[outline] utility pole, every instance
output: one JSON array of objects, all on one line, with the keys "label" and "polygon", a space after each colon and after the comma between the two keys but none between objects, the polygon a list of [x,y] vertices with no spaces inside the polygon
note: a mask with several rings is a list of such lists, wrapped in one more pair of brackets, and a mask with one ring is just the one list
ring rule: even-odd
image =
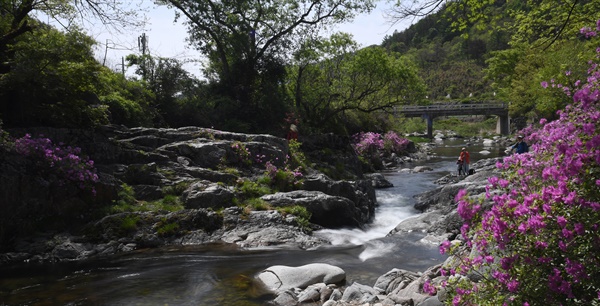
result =
[{"label": "utility pole", "polygon": [[105,51],[102,65],[105,66],[106,57],[107,57],[108,44],[109,40],[107,38],[106,40]]},{"label": "utility pole", "polygon": [[141,66],[142,70],[142,77],[145,81],[147,72],[146,61],[146,53],[148,49],[148,38],[145,33],[142,33],[142,35],[138,37],[138,47],[142,54]]}]

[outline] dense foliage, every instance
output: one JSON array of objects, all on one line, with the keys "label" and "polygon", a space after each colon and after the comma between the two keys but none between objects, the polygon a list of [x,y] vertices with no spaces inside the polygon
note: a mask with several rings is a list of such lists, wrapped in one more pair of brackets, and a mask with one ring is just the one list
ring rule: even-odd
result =
[{"label": "dense foliage", "polygon": [[[452,305],[598,305],[600,294],[599,276],[600,272],[600,242],[598,234],[600,215],[600,131],[598,124],[600,117],[600,70],[596,59],[590,62],[587,78],[576,82],[572,85],[555,82],[543,82],[539,85],[546,90],[557,87],[572,100],[571,104],[557,114],[558,118],[552,121],[540,120],[539,127],[523,131],[532,149],[529,153],[514,155],[506,158],[498,166],[503,172],[502,177],[490,179],[486,198],[492,203],[491,209],[484,209],[484,204],[468,197],[464,189],[457,194],[458,212],[465,221],[461,231],[466,241],[467,250],[448,241],[442,244],[441,251],[456,254],[461,260],[461,264],[447,271],[451,276],[445,286],[451,289]],[[600,28],[600,22],[595,29],[585,28],[581,30],[588,38],[594,37]],[[466,275],[479,275],[480,282],[473,282]],[[595,50],[600,57],[600,49]]]}]

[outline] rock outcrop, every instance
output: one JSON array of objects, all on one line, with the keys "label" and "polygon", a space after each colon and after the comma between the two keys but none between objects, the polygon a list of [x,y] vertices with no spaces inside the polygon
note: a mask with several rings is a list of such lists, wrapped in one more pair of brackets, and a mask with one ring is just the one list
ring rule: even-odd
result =
[{"label": "rock outcrop", "polygon": [[[240,247],[285,246],[311,248],[328,242],[310,235],[313,228],[360,227],[373,220],[376,203],[374,186],[385,184],[380,176],[377,182],[363,176],[360,163],[346,138],[329,135],[322,135],[304,139],[303,150],[308,156],[317,156],[305,171],[304,186],[299,190],[283,191],[263,196],[262,200],[271,207],[266,210],[249,210],[239,206],[240,201],[252,195],[237,187],[240,181],[253,181],[266,173],[266,162],[275,167],[283,169],[289,149],[286,139],[264,134],[242,134],[197,127],[186,127],[174,129],[150,128],[127,128],[120,126],[105,126],[92,131],[43,128],[8,131],[15,138],[28,133],[35,137],[47,137],[57,144],[62,143],[78,147],[94,162],[99,176],[95,197],[74,187],[56,185],[52,177],[44,177],[31,170],[36,167],[24,157],[6,150],[0,151],[0,195],[3,200],[0,234],[1,250],[6,254],[0,257],[0,262],[29,259],[39,261],[74,260],[96,255],[116,253],[147,247],[175,244],[232,243]],[[124,193],[141,206],[176,198],[183,206],[182,210],[172,212],[152,209],[112,214],[98,220],[103,208],[123,202]],[[47,225],[53,220],[77,220],[71,224],[54,224],[41,229],[51,234],[31,240],[25,239],[27,232],[13,229],[28,227],[11,226],[15,220]],[[304,206],[312,215],[309,224],[299,222],[299,218],[280,209],[289,206]],[[324,163],[334,160],[343,173],[333,173],[346,179],[336,180],[314,169],[337,169]],[[31,219],[29,213],[37,208],[46,219]],[[54,241],[41,247],[39,240],[48,239]],[[53,239],[52,234],[62,235],[60,239]],[[60,212],[52,207],[63,207]]]}]

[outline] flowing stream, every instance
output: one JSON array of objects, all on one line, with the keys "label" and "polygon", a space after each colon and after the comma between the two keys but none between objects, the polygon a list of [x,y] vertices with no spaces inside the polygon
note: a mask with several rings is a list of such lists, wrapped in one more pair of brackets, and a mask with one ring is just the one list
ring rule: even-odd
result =
[{"label": "flowing stream", "polygon": [[[97,259],[73,263],[45,264],[23,264],[0,268],[0,305],[263,305],[266,297],[260,297],[250,285],[250,280],[255,274],[272,265],[284,265],[295,266],[320,262],[338,266],[346,271],[348,284],[355,282],[372,286],[378,277],[394,268],[421,271],[444,260],[443,256],[439,254],[437,246],[419,242],[423,234],[415,233],[402,238],[384,236],[401,221],[418,213],[413,207],[414,195],[436,188],[435,180],[449,173],[455,173],[455,162],[461,147],[465,145],[464,140],[448,140],[438,143],[434,151],[438,155],[426,161],[409,163],[403,166],[409,168],[421,165],[430,166],[434,171],[419,173],[402,174],[397,171],[385,173],[386,178],[393,183],[394,187],[377,190],[378,205],[374,222],[365,230],[352,229],[326,230],[315,232],[331,241],[332,245],[315,250],[279,249],[240,250],[224,245],[167,247],[158,249],[138,251],[105,259]],[[501,156],[504,149],[499,147],[485,148],[480,144],[471,144],[469,148],[472,163],[480,159]],[[485,149],[492,153],[484,155],[477,153]]]}]

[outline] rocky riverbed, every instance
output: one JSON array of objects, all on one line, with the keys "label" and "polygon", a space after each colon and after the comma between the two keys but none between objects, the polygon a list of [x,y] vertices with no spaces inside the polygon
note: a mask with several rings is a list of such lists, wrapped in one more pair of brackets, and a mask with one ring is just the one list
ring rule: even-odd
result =
[{"label": "rocky riverbed", "polygon": [[[49,213],[53,204],[68,203],[72,208],[87,205],[106,206],[118,201],[124,185],[131,187],[135,200],[144,203],[160,200],[176,191],[185,208],[179,211],[123,212],[96,219],[85,210],[74,210],[81,214],[79,221],[62,231],[50,230],[32,235],[19,235],[3,247],[0,263],[72,261],[168,245],[196,245],[216,243],[227,243],[241,248],[270,247],[315,248],[329,243],[311,234],[313,230],[344,227],[362,227],[372,220],[376,204],[375,189],[390,186],[383,176],[363,167],[349,145],[347,138],[330,135],[322,135],[301,139],[303,150],[313,162],[307,170],[302,189],[266,195],[261,198],[272,207],[304,206],[312,215],[309,224],[300,222],[298,216],[275,209],[249,211],[235,204],[240,192],[235,186],[239,180],[254,178],[266,172],[264,164],[241,159],[236,149],[241,144],[250,152],[281,167],[289,150],[286,140],[269,135],[248,135],[194,127],[171,129],[130,128],[110,126],[94,131],[43,129],[10,132],[13,137],[22,136],[25,132],[50,138],[57,142],[77,145],[95,161],[100,179],[95,197],[84,195],[77,189],[59,188],[49,179],[30,171],[30,162],[5,150],[0,156],[0,197],[7,200],[3,207],[2,234],[7,235],[8,224],[26,216],[20,215],[19,205],[39,207]],[[440,264],[420,272],[392,269],[372,285],[346,284],[343,270],[316,263],[307,267],[273,267],[256,276],[256,285],[273,297],[272,303],[276,305],[298,305],[309,303],[321,305],[437,305],[444,299],[443,294],[432,297],[422,291],[422,284],[427,280],[441,281]],[[456,213],[454,196],[459,189],[466,188],[473,194],[484,192],[488,177],[497,175],[492,158],[472,165],[477,170],[476,174],[463,178],[449,176],[441,179],[439,188],[419,195],[415,207],[423,213],[401,223],[388,236],[421,234],[419,243],[437,244],[446,239],[456,239],[462,222]],[[380,163],[386,167],[394,167],[412,159],[423,158],[427,153],[427,145],[420,150],[412,149],[409,155],[391,156]],[[294,281],[289,284],[283,281],[291,276]],[[261,277],[265,273],[271,277]]]},{"label": "rocky riverbed", "polygon": [[[267,269],[257,276],[257,282],[275,296],[273,305],[302,305],[316,302],[325,306],[348,306],[355,305],[368,306],[413,305],[425,306],[442,305],[446,302],[446,293],[440,290],[433,296],[423,290],[423,283],[439,284],[448,278],[439,272],[442,267],[447,269],[453,267],[455,258],[449,257],[446,261],[423,271],[411,271],[393,268],[385,274],[380,276],[374,284],[364,284],[356,283],[340,285],[340,282],[324,282],[324,276],[336,280],[344,275],[336,267],[296,267],[288,269]],[[447,239],[455,243],[461,243],[459,233],[463,222],[457,212],[454,197],[459,190],[466,189],[474,198],[485,194],[485,187],[488,183],[488,178],[500,175],[495,165],[498,159],[493,158],[478,161],[471,166],[477,170],[475,174],[464,177],[449,175],[438,180],[439,187],[416,196],[417,200],[414,207],[423,213],[405,220],[388,233],[388,237],[399,237],[423,233],[419,243],[438,245]],[[288,285],[288,280],[297,275],[306,274],[311,268],[315,268],[313,282],[300,287]],[[275,274],[276,278],[263,276]],[[304,280],[311,279],[305,276]]]}]

